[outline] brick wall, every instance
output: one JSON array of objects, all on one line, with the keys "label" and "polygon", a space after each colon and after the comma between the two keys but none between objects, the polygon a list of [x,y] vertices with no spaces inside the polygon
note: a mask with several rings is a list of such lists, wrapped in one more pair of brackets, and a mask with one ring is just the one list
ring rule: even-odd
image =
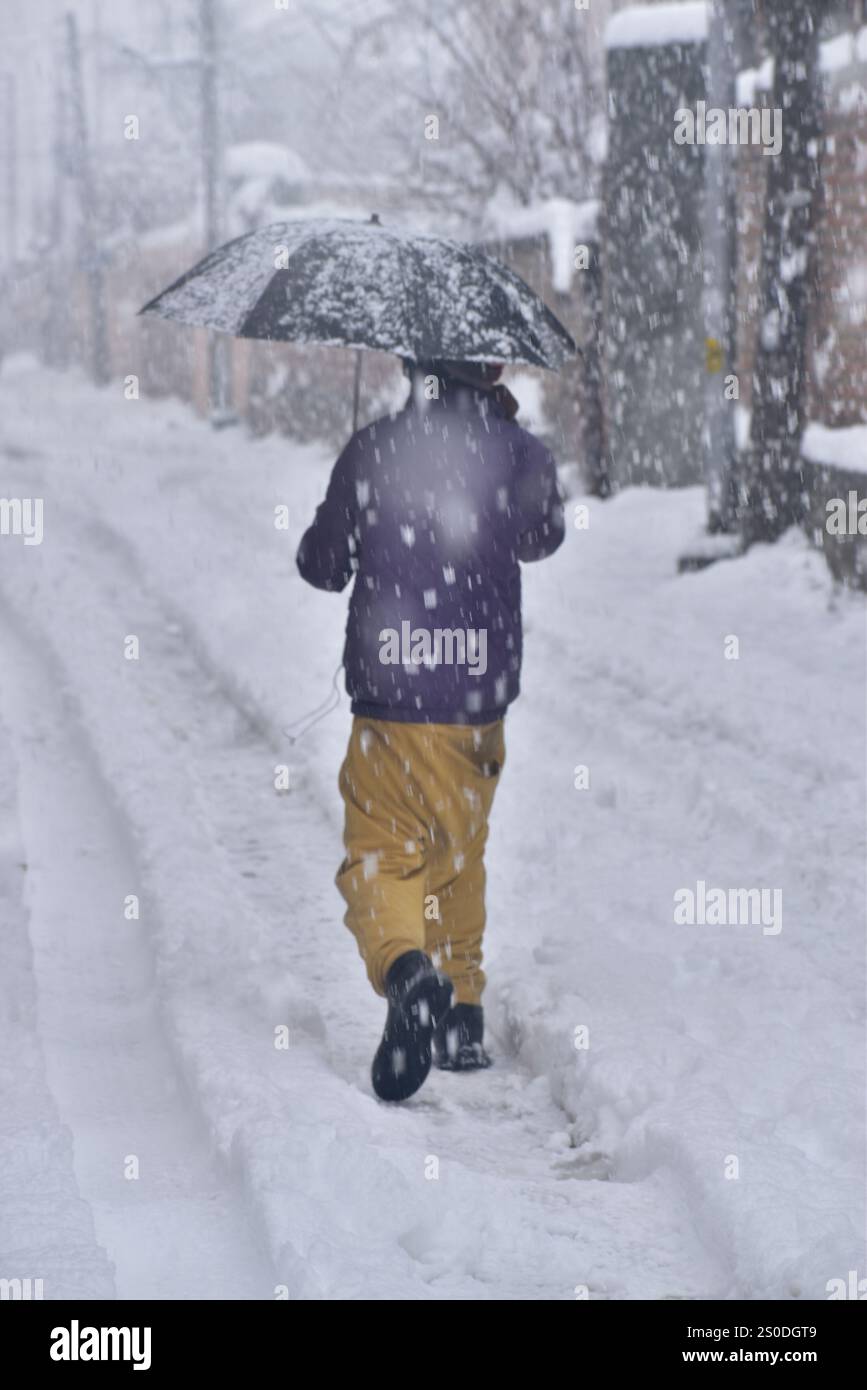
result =
[{"label": "brick wall", "polygon": [[[867,421],[867,109],[844,111],[826,110],[821,158],[822,193],[817,222],[817,290],[811,318],[808,389],[810,418],[832,427],[843,427]],[[751,381],[759,307],[758,260],[767,160],[758,147],[740,147],[737,160],[738,250],[738,326],[737,365],[742,403],[749,408]]]}]

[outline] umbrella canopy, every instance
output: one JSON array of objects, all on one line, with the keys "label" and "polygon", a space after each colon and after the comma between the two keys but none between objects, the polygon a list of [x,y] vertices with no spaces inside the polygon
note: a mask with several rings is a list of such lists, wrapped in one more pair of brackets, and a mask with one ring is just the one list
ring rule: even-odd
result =
[{"label": "umbrella canopy", "polygon": [[571,336],[551,311],[518,275],[478,247],[430,235],[400,233],[377,223],[335,219],[280,222],[241,236],[214,251],[141,309],[193,326],[211,328],[242,337],[384,350],[421,362],[437,359],[508,362],[557,370],[577,350]]}]

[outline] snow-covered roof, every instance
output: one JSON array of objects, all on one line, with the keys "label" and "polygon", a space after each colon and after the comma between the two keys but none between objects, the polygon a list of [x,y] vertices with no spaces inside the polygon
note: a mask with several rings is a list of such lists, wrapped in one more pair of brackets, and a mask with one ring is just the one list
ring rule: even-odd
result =
[{"label": "snow-covered roof", "polygon": [[568,293],[571,287],[574,270],[575,247],[595,237],[600,204],[596,199],[577,201],[562,198],[550,198],[525,206],[494,200],[487,207],[485,217],[486,234],[504,240],[545,236],[548,241],[552,267],[552,284],[557,293]]},{"label": "snow-covered roof", "polygon": [[700,43],[706,40],[708,28],[708,6],[704,0],[689,0],[689,3],[674,3],[630,6],[612,17],[605,28],[605,45],[607,49],[663,46],[678,43]]},{"label": "snow-covered roof", "polygon": [[282,144],[266,141],[253,141],[233,144],[227,148],[225,156],[225,169],[228,176],[234,179],[273,179],[280,178],[292,184],[310,179],[310,172],[306,163],[294,150]]},{"label": "snow-covered roof", "polygon": [[[357,203],[328,198],[321,198],[295,205],[284,207],[275,203],[269,206],[269,214],[274,222],[284,220],[291,221],[316,220],[332,218],[364,222],[370,221],[371,215],[370,207]],[[387,225],[391,219],[383,218]]]},{"label": "snow-covered roof", "polygon": [[[169,248],[201,244],[203,221],[200,207],[189,215],[172,223],[154,227],[137,234],[134,242],[142,251],[158,251]],[[128,238],[128,234],[124,233],[117,244]]]},{"label": "snow-covered roof", "polygon": [[804,433],[801,449],[804,457],[814,464],[834,466],[852,472],[867,473],[867,424],[841,428],[831,428],[815,422],[809,424]]}]

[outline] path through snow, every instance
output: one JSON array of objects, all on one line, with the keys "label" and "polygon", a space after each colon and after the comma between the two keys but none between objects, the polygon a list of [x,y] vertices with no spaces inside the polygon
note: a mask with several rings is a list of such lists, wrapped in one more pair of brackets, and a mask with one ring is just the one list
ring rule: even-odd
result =
[{"label": "path through snow", "polygon": [[[28,650],[4,643],[16,662],[10,722],[20,745],[28,700],[38,727],[69,741],[45,835],[65,837],[48,903],[81,867],[80,848],[100,844],[83,883],[89,901],[141,889],[143,931],[157,963],[148,1035],[153,1080],[170,1066],[158,1053],[160,1024],[220,1157],[244,1192],[249,1232],[230,1201],[213,1255],[190,1233],[185,1257],[256,1293],[255,1229],[265,1230],[275,1282],[295,1297],[570,1298],[584,1285],[592,1297],[824,1297],[824,1282],[863,1264],[864,623],[860,599],[831,595],[820,561],[797,537],[699,576],[674,576],[676,549],[700,520],[701,495],[635,492],[593,508],[591,531],[572,535],[561,557],[527,574],[526,692],[509,717],[507,766],[495,811],[490,855],[489,1004],[498,1068],[479,1077],[436,1076],[399,1111],[376,1103],[367,1076],[383,1008],[368,990],[331,881],[340,855],[336,772],[348,728],[345,707],[293,747],[280,730],[326,695],[339,651],[344,603],[306,590],[292,571],[293,548],[323,485],[326,463],[316,452],[210,432],[175,404],[126,403],[57,377],[51,419],[39,413],[46,382],[22,369],[6,384],[4,492],[46,497],[43,546],[4,548],[0,586]],[[699,879],[784,886],[785,930],[675,928],[672,892]],[[95,989],[116,999],[100,1029],[123,1054],[124,1020],[147,1009],[146,961],[126,959],[102,979],[110,925],[93,918],[75,932]],[[198,1184],[173,1167],[171,1112],[143,1104],[137,1120],[165,1155],[164,1214],[224,1188],[204,1155]],[[79,1180],[105,1242],[136,1229],[134,1212],[113,1227],[112,1202],[78,1160]],[[80,1066],[50,1067],[57,1103],[76,1116],[89,1050],[80,1048]],[[122,1297],[148,1287],[163,1257],[161,1217],[137,1285],[134,1253],[127,1252]],[[130,1153],[137,1119],[115,1094],[106,1142]],[[70,1009],[43,1038],[50,1059],[84,1021]],[[36,799],[42,774],[25,741],[22,780]],[[723,663],[723,638],[740,634],[742,660]],[[274,766],[289,763],[290,793],[274,793]],[[575,764],[591,766],[591,792],[574,790]],[[70,825],[69,805],[80,800],[97,821]],[[290,532],[274,531],[274,506],[290,504]],[[106,784],[126,832],[106,824]],[[140,660],[123,660],[126,635],[139,637]],[[590,1027],[590,1049],[575,1050],[576,1026]],[[273,1045],[284,1024],[290,1047]]]}]

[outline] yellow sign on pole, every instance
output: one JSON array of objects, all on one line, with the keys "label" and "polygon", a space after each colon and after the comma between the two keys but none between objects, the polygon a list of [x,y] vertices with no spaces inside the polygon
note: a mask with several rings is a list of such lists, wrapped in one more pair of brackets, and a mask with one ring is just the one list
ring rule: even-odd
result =
[{"label": "yellow sign on pole", "polygon": [[721,342],[717,339],[713,338],[705,338],[705,364],[707,373],[717,373],[722,371],[724,363],[723,350]]}]

